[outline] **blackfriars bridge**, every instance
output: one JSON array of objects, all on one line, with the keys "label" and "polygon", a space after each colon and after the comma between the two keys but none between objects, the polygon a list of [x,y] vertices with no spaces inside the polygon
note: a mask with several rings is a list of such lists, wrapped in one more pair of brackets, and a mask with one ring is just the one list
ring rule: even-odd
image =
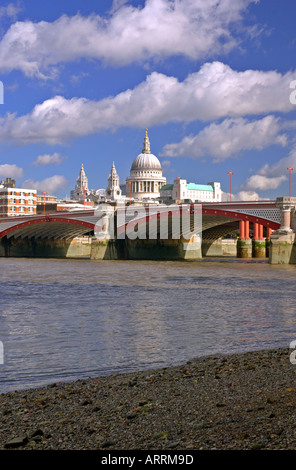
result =
[{"label": "blackfriars bridge", "polygon": [[[235,247],[235,255],[244,258],[257,257],[261,258],[268,257],[271,263],[294,263],[294,243],[296,224],[295,210],[296,206],[296,198],[282,197],[273,201],[265,200],[261,201],[190,204],[163,206],[145,206],[141,205],[121,206],[102,205],[97,209],[77,211],[67,211],[29,216],[7,217],[0,218],[0,256],[25,257],[67,257],[71,258],[88,257],[92,259],[199,259],[205,256],[220,256],[226,253],[232,243]],[[179,231],[178,221],[188,215],[190,228],[188,234]],[[237,239],[232,241],[223,240],[225,235],[237,233]],[[162,236],[161,230],[165,226],[166,236]],[[234,254],[233,250],[227,254]]]}]

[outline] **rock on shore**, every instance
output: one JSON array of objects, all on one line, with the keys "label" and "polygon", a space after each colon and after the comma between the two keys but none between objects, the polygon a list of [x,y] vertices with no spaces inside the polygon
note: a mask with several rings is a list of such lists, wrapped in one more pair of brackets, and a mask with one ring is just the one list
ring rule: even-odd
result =
[{"label": "rock on shore", "polygon": [[0,449],[57,450],[85,450],[90,449],[145,450],[215,449],[219,450],[296,449],[296,366],[290,363],[291,349],[280,349],[221,356],[213,356],[194,359],[184,365],[106,377],[91,378],[70,383],[58,383],[42,388],[0,394]]}]

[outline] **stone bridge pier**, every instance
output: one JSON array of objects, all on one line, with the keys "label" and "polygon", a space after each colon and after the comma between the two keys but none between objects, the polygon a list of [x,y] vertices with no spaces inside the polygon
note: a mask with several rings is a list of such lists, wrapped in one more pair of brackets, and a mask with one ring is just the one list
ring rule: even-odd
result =
[{"label": "stone bridge pier", "polygon": [[296,197],[281,197],[276,199],[276,205],[281,209],[281,224],[280,228],[272,233],[270,240],[269,264],[296,264],[296,242],[295,238],[296,228]]}]

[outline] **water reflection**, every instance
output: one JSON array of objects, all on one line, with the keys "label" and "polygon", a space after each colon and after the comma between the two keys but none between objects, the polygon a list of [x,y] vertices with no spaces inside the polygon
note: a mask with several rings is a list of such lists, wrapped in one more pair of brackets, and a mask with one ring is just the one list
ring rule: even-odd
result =
[{"label": "water reflection", "polygon": [[181,363],[195,356],[283,346],[288,346],[291,340],[296,339],[296,323],[294,302],[295,266],[271,266],[266,263],[202,261],[192,263],[180,262],[137,262],[123,261],[101,262],[65,260],[1,259],[2,277],[0,284],[1,301],[0,312],[0,338],[5,348],[5,364],[0,366],[0,391],[5,391],[42,385],[60,380],[68,380],[102,374]]}]

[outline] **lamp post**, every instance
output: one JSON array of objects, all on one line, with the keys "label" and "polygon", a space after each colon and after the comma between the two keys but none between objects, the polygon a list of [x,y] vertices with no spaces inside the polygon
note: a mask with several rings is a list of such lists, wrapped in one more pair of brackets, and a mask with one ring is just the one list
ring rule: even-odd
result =
[{"label": "lamp post", "polygon": [[293,168],[292,167],[288,167],[287,169],[289,172],[289,197],[291,197],[291,171],[293,171]]},{"label": "lamp post", "polygon": [[232,182],[231,178],[234,173],[231,171],[230,171],[226,174],[230,175],[230,201],[231,203],[232,193],[232,189],[231,182]]}]

